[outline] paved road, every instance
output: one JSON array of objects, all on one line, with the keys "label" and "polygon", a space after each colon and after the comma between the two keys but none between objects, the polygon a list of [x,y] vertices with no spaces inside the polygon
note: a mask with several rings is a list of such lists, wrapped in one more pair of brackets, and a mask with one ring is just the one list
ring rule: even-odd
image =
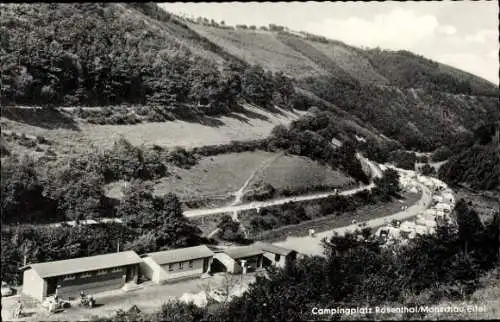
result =
[{"label": "paved road", "polygon": [[[290,202],[294,202],[312,200],[321,199],[326,198],[330,196],[335,195],[335,192],[331,191],[333,192],[319,193],[309,195],[292,197],[280,198],[267,201],[257,202],[253,202],[240,205],[236,206],[231,206],[209,209],[199,209],[184,211],[184,216],[189,217],[207,216],[208,215],[232,212],[253,209],[261,208],[284,204]],[[369,185],[365,185],[349,190],[337,193],[340,195],[350,195],[363,190],[370,189],[374,187],[373,182]]]},{"label": "paved road", "polygon": [[[341,235],[345,234],[348,231],[353,231],[360,227],[356,224],[350,225],[315,234],[315,237],[303,236],[305,237],[288,237],[285,241],[273,243],[276,245],[295,250],[300,253],[308,255],[322,255],[324,249],[321,242],[322,239],[331,237],[335,232]],[[430,206],[432,201],[432,192],[424,185],[416,181],[422,193],[420,200],[415,204],[409,207],[405,210],[392,215],[376,218],[365,222],[367,226],[373,228],[381,226],[394,219],[402,221],[416,216]]]}]

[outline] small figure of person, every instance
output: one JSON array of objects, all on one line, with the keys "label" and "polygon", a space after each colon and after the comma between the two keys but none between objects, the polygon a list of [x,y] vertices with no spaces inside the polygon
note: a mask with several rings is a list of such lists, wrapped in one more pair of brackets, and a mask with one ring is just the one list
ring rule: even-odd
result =
[{"label": "small figure of person", "polygon": [[22,315],[23,306],[21,300],[19,299],[16,307],[15,314],[15,318],[17,319],[21,317]]}]

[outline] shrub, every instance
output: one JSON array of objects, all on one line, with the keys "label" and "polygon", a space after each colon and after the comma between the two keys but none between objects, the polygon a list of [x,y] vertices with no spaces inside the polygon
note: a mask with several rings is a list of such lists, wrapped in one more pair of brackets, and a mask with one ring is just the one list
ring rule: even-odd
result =
[{"label": "shrub", "polygon": [[444,161],[448,159],[452,155],[452,151],[446,146],[442,146],[437,149],[434,152],[431,157],[432,161],[437,162]]},{"label": "shrub", "polygon": [[421,167],[421,171],[423,175],[434,175],[436,171],[435,171],[434,167],[430,166],[427,162],[425,165]]},{"label": "shrub", "polygon": [[389,155],[388,159],[389,161],[394,163],[397,167],[408,170],[414,170],[415,168],[415,164],[417,160],[416,154],[412,152],[402,151],[404,150],[395,150],[397,151],[390,152]]},{"label": "shrub", "polygon": [[50,143],[45,137],[38,135],[40,136],[36,136],[37,143],[40,144],[50,144]]},{"label": "shrub", "polygon": [[185,148],[180,147],[176,147],[174,150],[169,153],[167,158],[169,162],[170,162],[177,166],[185,168],[189,168],[197,163],[197,159],[194,154],[193,152],[189,152],[184,149]]}]

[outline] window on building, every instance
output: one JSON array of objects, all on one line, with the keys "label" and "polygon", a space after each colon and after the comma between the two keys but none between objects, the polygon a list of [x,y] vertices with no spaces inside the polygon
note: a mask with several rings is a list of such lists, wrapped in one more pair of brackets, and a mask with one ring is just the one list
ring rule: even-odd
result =
[{"label": "window on building", "polygon": [[193,268],[193,262],[191,259],[189,262],[189,268]]},{"label": "window on building", "polygon": [[90,273],[82,273],[81,276],[81,278],[87,278],[91,277],[92,274]]},{"label": "window on building", "polygon": [[99,270],[97,273],[97,275],[105,275],[109,272],[106,270]]},{"label": "window on building", "polygon": [[72,280],[76,279],[76,275],[72,274],[68,275],[66,275],[63,280],[65,281],[68,280]]},{"label": "window on building", "polygon": [[173,271],[173,264],[169,264],[169,271]]},{"label": "window on building", "polygon": [[280,256],[281,255],[277,254],[275,256],[275,261],[278,262],[280,261]]},{"label": "window on building", "polygon": [[120,268],[113,268],[111,272],[113,273],[117,273],[122,271],[122,269]]},{"label": "window on building", "polygon": [[183,269],[183,265],[184,263],[183,262],[179,262],[179,269]]}]

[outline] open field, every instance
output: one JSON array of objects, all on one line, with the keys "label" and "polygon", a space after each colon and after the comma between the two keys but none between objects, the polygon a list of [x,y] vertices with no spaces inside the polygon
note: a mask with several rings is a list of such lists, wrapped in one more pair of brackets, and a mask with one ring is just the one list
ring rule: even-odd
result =
[{"label": "open field", "polygon": [[226,144],[233,140],[241,141],[259,139],[267,137],[275,126],[279,124],[288,124],[292,121],[297,119],[305,112],[299,111],[288,111],[278,109],[279,113],[274,113],[252,106],[247,105],[242,113],[234,113],[229,116],[208,119],[204,124],[181,121],[173,121],[153,123],[144,123],[133,125],[96,125],[77,121],[61,116],[52,124],[40,122],[40,111],[25,111],[17,119],[14,115],[7,116],[2,113],[1,122],[2,129],[34,136],[43,136],[53,143],[52,149],[58,154],[86,153],[91,145],[101,149],[111,146],[118,138],[123,137],[134,145],[157,145],[169,148],[177,146],[188,148],[209,145]]},{"label": "open field", "polygon": [[337,187],[345,186],[353,183],[351,178],[340,172],[332,169],[328,166],[322,165],[317,162],[304,157],[292,156],[284,155],[277,158],[267,167],[257,174],[252,181],[250,185],[255,184],[259,182],[271,184],[275,189],[285,189],[292,190],[310,187],[324,186]]},{"label": "open field", "polygon": [[[219,199],[223,202],[235,194],[247,181],[252,182],[260,181],[271,184],[276,188],[285,188],[292,189],[313,187],[319,185],[331,185],[336,188],[350,183],[350,178],[339,172],[303,157],[260,151],[253,152],[229,153],[201,159],[199,163],[189,169],[174,167],[169,168],[170,176],[157,180],[154,185],[155,193],[161,195],[171,192],[176,193],[181,200]],[[125,182],[121,181],[110,184],[106,187],[108,197],[118,198],[122,197],[121,189]]]},{"label": "open field", "polygon": [[[174,175],[161,179],[159,183],[155,186],[155,190],[160,194],[164,194],[168,192],[175,192],[182,198],[195,198],[217,196],[231,194],[237,191],[254,172],[266,161],[276,156],[276,154],[262,151],[257,151],[253,152],[232,153],[203,158],[198,164],[189,169],[172,169]],[[288,179],[284,176],[283,180]]]},{"label": "open field", "polygon": [[[253,238],[269,242],[284,241],[287,236],[308,236],[308,229],[313,229],[318,233],[336,228],[350,225],[355,218],[358,223],[364,221],[380,217],[399,212],[403,203],[397,200],[392,201],[392,202],[374,205],[367,205],[360,208],[353,212],[342,213],[340,216],[334,215],[318,218],[300,223],[300,224],[281,227],[276,229],[259,233]],[[404,205],[412,205],[420,199],[420,194],[410,193],[404,193]],[[244,225],[248,225],[250,217],[240,216],[240,220]]]}]

